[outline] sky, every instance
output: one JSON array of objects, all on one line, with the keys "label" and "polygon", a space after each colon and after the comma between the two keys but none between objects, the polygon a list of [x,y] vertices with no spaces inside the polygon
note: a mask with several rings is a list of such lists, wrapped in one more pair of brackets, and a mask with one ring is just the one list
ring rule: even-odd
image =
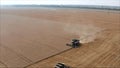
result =
[{"label": "sky", "polygon": [[99,5],[112,6],[120,6],[120,0],[0,0],[0,4],[3,5],[15,5],[20,4],[18,5],[22,4],[20,5],[25,4],[29,4],[27,5],[31,4],[42,5],[51,5],[49,4],[56,5]]}]

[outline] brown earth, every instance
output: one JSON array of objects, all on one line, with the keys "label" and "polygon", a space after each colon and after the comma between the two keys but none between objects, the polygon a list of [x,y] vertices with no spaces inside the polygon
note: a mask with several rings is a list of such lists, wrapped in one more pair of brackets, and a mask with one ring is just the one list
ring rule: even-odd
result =
[{"label": "brown earth", "polygon": [[[97,10],[90,10],[70,9],[66,9],[46,8],[3,8],[1,11],[1,16],[0,20],[1,28],[1,36],[0,42],[1,54],[0,56],[3,56],[3,58],[0,57],[0,66],[5,67],[6,67],[6,64],[2,62],[3,60],[9,62],[7,63],[11,63],[10,65],[14,66],[14,64],[19,64],[19,66],[25,66],[28,68],[38,68],[36,67],[43,68],[48,68],[53,67],[56,63],[61,62],[62,62],[72,67],[79,68],[83,68],[88,67],[86,68],[93,67],[104,67],[108,68],[111,67],[115,67],[119,68],[120,66],[120,13],[119,11]],[[70,49],[70,47],[65,46],[65,44],[70,42],[72,38],[77,38],[81,40],[82,46],[79,48],[74,49]],[[4,58],[12,59],[10,58],[9,57],[9,53],[10,54],[14,55],[10,57],[14,58],[16,56],[17,58],[12,61],[6,59]],[[63,52],[61,52],[65,50],[67,50],[67,51]],[[40,58],[45,60],[41,60],[40,62]],[[46,57],[50,57],[45,59],[44,58]],[[37,63],[33,63],[33,61],[35,62]],[[42,45],[44,46],[39,46]],[[50,56],[53,55],[55,56]],[[18,61],[17,63],[15,62]]]}]

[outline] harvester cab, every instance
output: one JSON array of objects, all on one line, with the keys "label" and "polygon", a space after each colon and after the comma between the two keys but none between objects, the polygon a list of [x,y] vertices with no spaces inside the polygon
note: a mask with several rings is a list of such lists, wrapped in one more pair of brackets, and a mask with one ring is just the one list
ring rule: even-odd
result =
[{"label": "harvester cab", "polygon": [[57,63],[55,67],[53,68],[71,68],[63,63]]},{"label": "harvester cab", "polygon": [[72,40],[71,44],[66,44],[67,46],[71,46],[73,48],[78,48],[80,45],[80,41],[77,39],[72,39]]}]

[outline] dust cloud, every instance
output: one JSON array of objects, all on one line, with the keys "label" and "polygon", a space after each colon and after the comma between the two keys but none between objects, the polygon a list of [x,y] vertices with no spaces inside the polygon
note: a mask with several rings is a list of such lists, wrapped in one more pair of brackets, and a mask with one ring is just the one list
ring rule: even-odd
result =
[{"label": "dust cloud", "polygon": [[65,25],[64,30],[69,33],[71,33],[77,35],[79,40],[80,40],[81,43],[88,43],[94,41],[99,35],[100,37],[100,34],[103,29],[100,28],[90,24],[85,25],[85,24],[80,25],[82,24],[69,24],[71,23]]}]

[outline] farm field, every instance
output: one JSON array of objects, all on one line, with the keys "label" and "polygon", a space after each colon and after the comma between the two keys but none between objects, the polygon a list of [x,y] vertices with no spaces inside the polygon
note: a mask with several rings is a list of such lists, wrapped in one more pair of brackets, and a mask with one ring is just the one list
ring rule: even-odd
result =
[{"label": "farm field", "polygon": [[[116,67],[116,68],[120,67],[120,12],[118,11],[106,10],[97,10],[87,9],[59,8],[24,8],[18,7],[20,8],[2,8],[0,14],[0,67],[15,67],[36,68],[38,67],[43,68],[52,68],[56,63],[61,62],[66,64],[69,66],[77,68],[88,67],[109,67]],[[68,46],[66,46],[66,43],[70,43],[72,39],[74,39],[75,38],[79,39],[82,44],[79,48],[72,48]]]}]

